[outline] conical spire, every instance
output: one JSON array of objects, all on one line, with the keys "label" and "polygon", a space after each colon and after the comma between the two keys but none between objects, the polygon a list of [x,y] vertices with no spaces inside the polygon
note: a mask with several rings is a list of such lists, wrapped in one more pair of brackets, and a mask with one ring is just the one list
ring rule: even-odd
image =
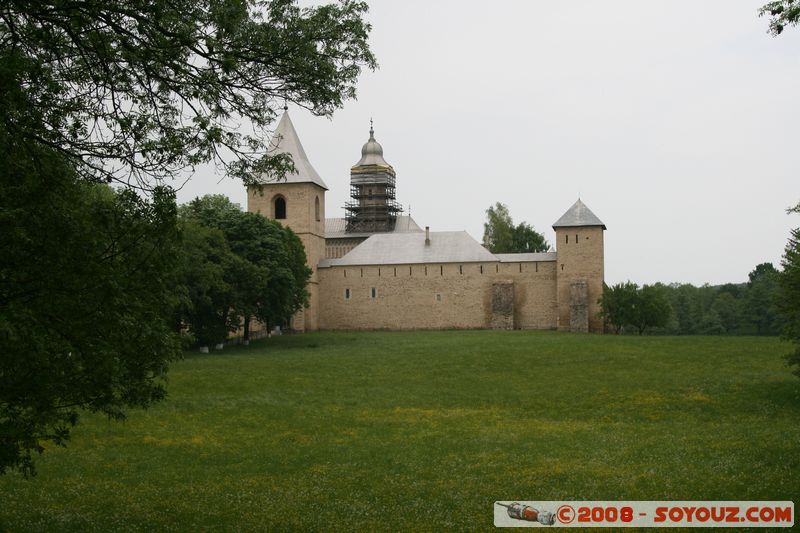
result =
[{"label": "conical spire", "polygon": [[287,153],[291,156],[297,172],[286,174],[286,180],[278,183],[313,183],[327,190],[327,186],[311,164],[305,152],[287,110],[284,106],[285,110],[274,133],[269,145],[269,154]]}]

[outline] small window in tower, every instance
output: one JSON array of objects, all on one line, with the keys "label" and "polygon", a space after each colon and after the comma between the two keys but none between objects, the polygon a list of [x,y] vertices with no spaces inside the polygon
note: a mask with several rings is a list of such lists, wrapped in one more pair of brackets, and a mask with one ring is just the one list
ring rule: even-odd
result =
[{"label": "small window in tower", "polygon": [[567,233],[565,236],[565,243],[568,243],[569,242],[569,238]]},{"label": "small window in tower", "polygon": [[279,196],[274,199],[274,207],[275,219],[286,219],[286,201],[283,197]]},{"label": "small window in tower", "polygon": [[436,293],[436,301],[439,301],[439,303],[442,299],[442,297],[440,293]]},{"label": "small window in tower", "polygon": [[320,201],[318,195],[315,199],[315,213],[316,221],[320,221],[321,220],[320,207]]},{"label": "small window in tower", "polygon": [[575,237],[575,242],[577,245],[578,241],[578,234],[576,234]]},{"label": "small window in tower", "polygon": [[561,269],[563,272],[564,268],[564,264],[561,264]]},{"label": "small window in tower", "polygon": [[345,295],[345,300],[349,300],[351,296],[351,293],[349,288],[346,288],[345,290],[344,297]]},{"label": "small window in tower", "polygon": [[462,265],[459,265],[459,273],[462,274],[463,274],[463,269]]},{"label": "small window in tower", "polygon": [[480,274],[483,274],[483,265],[480,265]]},{"label": "small window in tower", "polygon": [[374,287],[372,288],[371,289],[371,298],[374,299],[377,297],[377,292],[375,287]]}]

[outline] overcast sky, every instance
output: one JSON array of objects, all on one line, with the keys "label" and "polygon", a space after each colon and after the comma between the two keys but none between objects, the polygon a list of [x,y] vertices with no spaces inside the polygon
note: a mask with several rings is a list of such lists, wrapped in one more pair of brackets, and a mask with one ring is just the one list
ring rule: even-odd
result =
[{"label": "overcast sky", "polygon": [[[435,231],[465,230],[480,241],[487,208],[497,200],[508,205],[515,222],[528,221],[554,245],[552,225],[579,197],[606,225],[606,281],[718,283],[745,281],[755,265],[767,261],[778,265],[791,227],[800,226],[800,216],[784,212],[800,200],[800,28],[790,28],[776,39],[766,34],[767,20],[756,15],[764,0],[711,0],[524,2],[407,1],[370,1],[371,45],[381,69],[361,75],[357,101],[350,101],[328,121],[294,107],[289,110],[310,161],[328,185],[326,216],[340,217],[349,192],[349,169],[359,158],[373,116],[376,137],[397,173],[397,198],[419,224]],[[206,193],[223,193],[244,207],[247,198],[242,184],[201,169],[179,193],[181,203]]]}]

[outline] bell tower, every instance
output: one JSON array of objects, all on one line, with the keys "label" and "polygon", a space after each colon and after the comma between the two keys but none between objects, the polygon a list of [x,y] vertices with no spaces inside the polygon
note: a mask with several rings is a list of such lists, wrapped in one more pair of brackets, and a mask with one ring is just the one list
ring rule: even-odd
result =
[{"label": "bell tower", "polygon": [[304,246],[308,265],[312,272],[307,289],[310,296],[308,307],[299,311],[292,317],[291,328],[300,331],[316,331],[319,326],[318,262],[325,257],[325,192],[328,188],[308,159],[286,108],[275,131],[268,150],[275,154],[286,153],[291,156],[296,172],[286,174],[285,180],[264,182],[260,187],[248,187],[248,212],[257,212],[290,228],[297,234]]},{"label": "bell tower", "polygon": [[346,202],[345,209],[346,231],[350,233],[367,232],[390,232],[394,230],[398,214],[403,212],[395,198],[395,170],[383,159],[383,147],[375,140],[373,127],[370,119],[370,135],[368,141],[362,147],[362,157],[351,169],[351,201]]}]

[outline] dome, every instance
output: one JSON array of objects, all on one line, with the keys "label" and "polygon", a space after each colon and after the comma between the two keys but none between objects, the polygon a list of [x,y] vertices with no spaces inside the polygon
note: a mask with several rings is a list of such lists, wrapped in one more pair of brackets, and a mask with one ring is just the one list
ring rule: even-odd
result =
[{"label": "dome", "polygon": [[362,156],[360,160],[356,163],[356,167],[360,166],[373,165],[390,166],[383,157],[383,147],[375,140],[373,127],[371,125],[369,139],[363,146],[361,152]]}]

